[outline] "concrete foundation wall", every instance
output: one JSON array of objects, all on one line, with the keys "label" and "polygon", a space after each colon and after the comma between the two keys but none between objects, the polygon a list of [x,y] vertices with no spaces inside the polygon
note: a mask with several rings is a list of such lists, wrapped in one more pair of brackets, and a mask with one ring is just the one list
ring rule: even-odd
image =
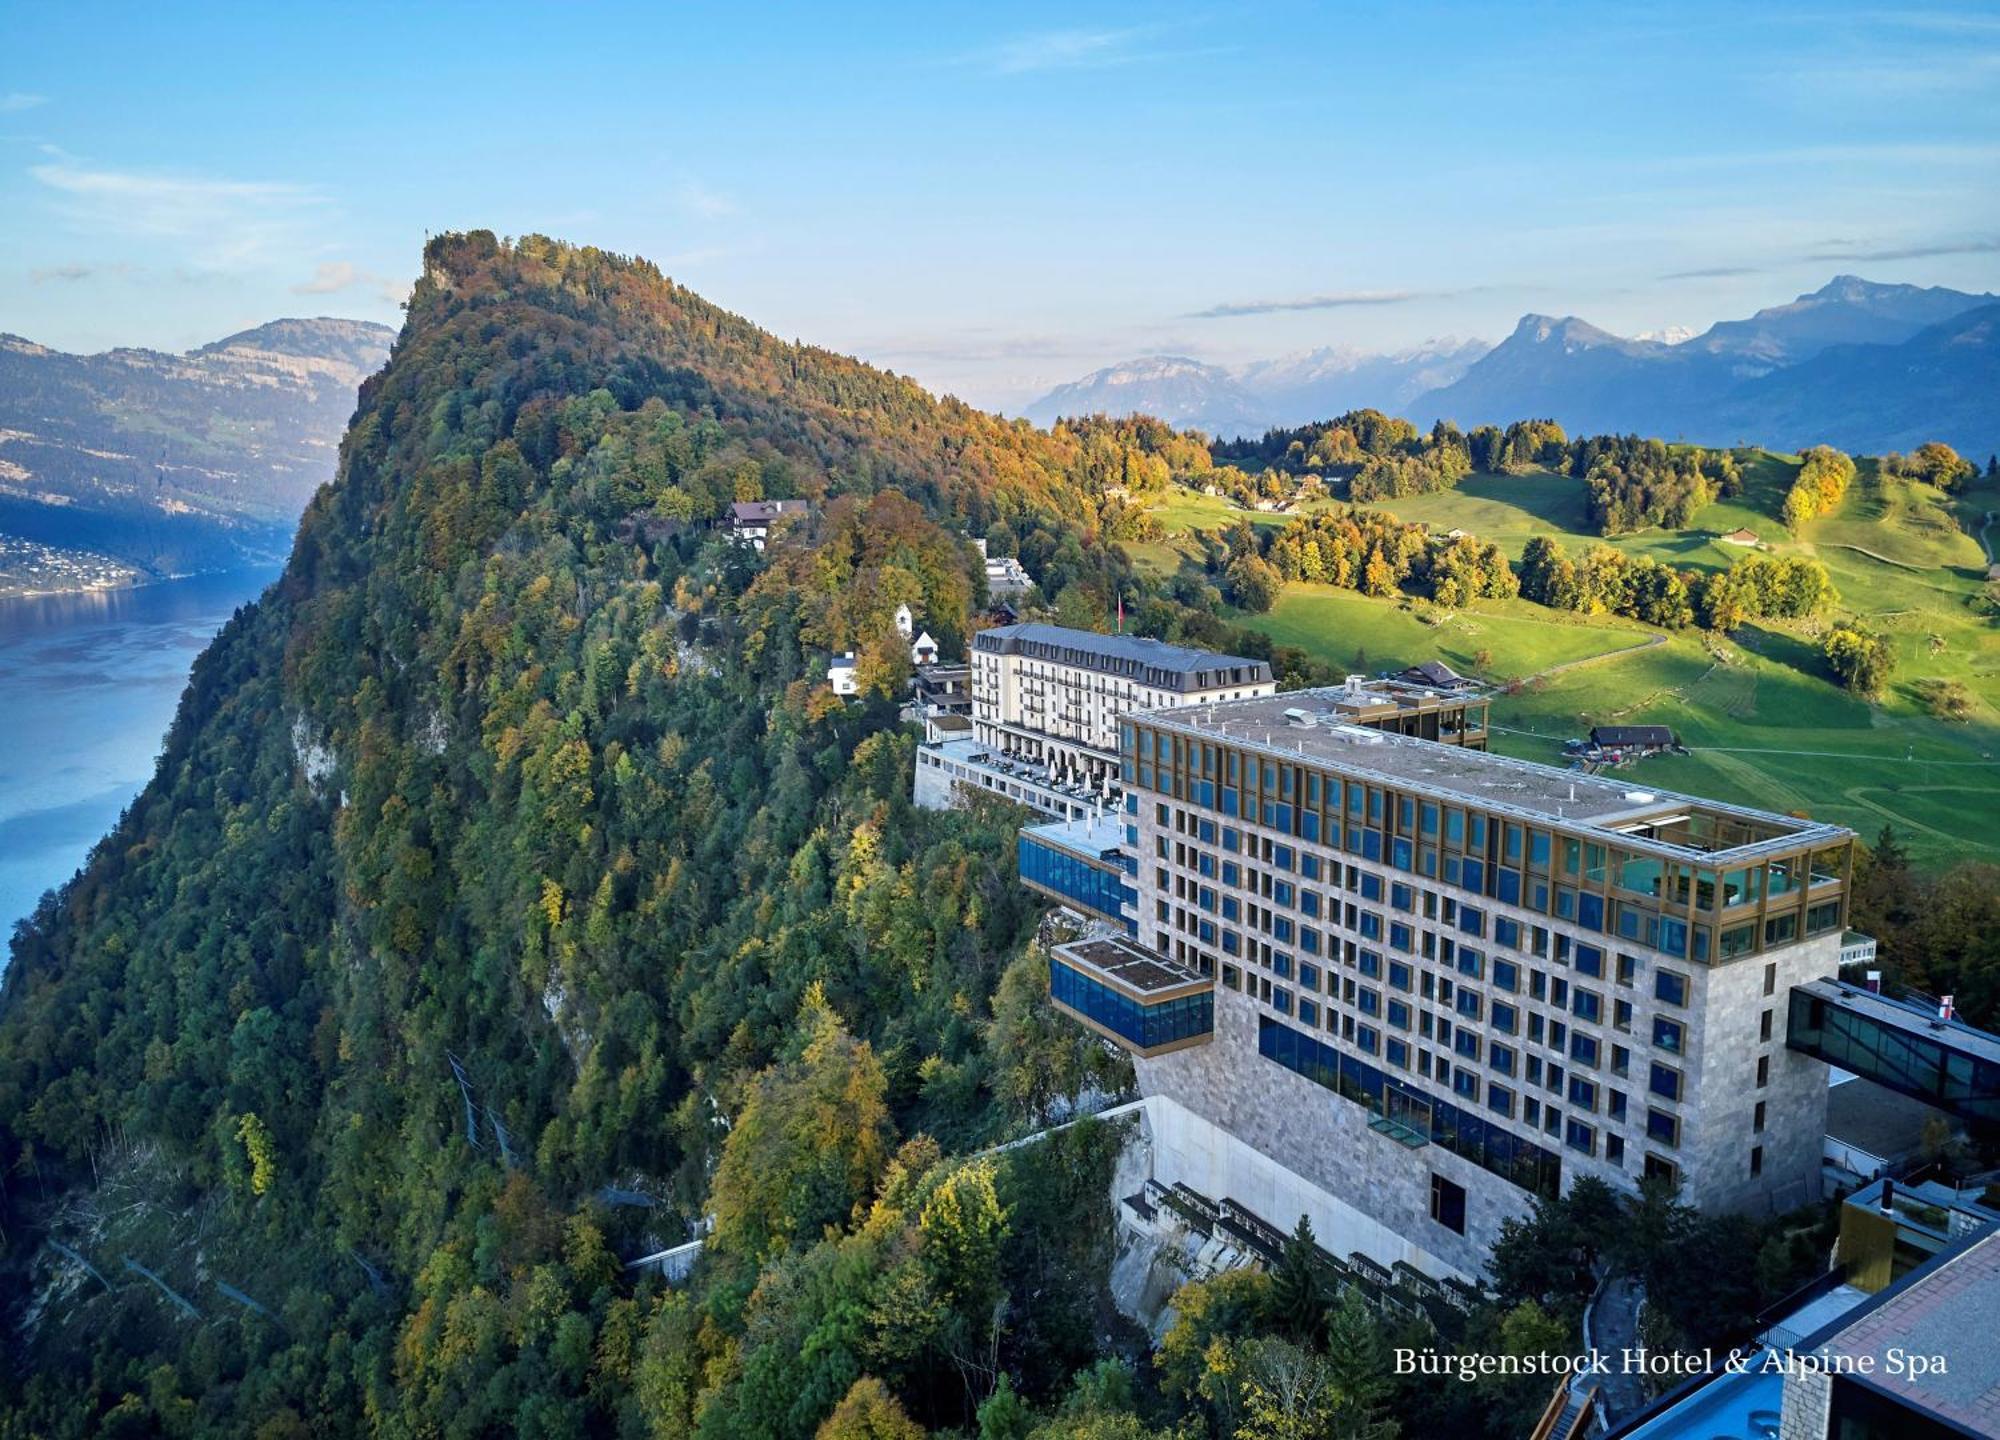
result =
[{"label": "concrete foundation wall", "polygon": [[[1216,1038],[1209,1044],[1134,1063],[1151,1115],[1168,1117],[1156,1146],[1161,1165],[1205,1196],[1236,1199],[1274,1224],[1288,1229],[1302,1212],[1310,1216],[1323,1246],[1339,1255],[1358,1249],[1386,1265],[1399,1258],[1432,1273],[1480,1277],[1504,1218],[1527,1216],[1533,1206],[1529,1193],[1436,1144],[1411,1148],[1369,1128],[1366,1109],[1261,1056],[1257,1050],[1257,1006],[1236,993],[1216,992]],[[1431,1176],[1435,1171],[1466,1191],[1466,1233],[1459,1235],[1430,1218]],[[1205,1124],[1174,1128],[1176,1110]]]}]

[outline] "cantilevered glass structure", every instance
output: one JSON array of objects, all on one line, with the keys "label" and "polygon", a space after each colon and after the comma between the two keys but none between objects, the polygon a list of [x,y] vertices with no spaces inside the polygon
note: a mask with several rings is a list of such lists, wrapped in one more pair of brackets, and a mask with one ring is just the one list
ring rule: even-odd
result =
[{"label": "cantilevered glass structure", "polygon": [[1136,934],[1136,923],[1127,909],[1136,903],[1136,893],[1130,883],[1132,863],[1120,848],[1125,828],[1116,817],[1107,816],[1026,828],[1020,833],[1017,847],[1019,874],[1024,885],[1071,908],[1115,924],[1129,934]]},{"label": "cantilevered glass structure", "polygon": [[1051,956],[1051,995],[1055,1006],[1136,1055],[1151,1056],[1206,1042],[1213,1033],[1213,980],[1116,936],[1057,946]]}]

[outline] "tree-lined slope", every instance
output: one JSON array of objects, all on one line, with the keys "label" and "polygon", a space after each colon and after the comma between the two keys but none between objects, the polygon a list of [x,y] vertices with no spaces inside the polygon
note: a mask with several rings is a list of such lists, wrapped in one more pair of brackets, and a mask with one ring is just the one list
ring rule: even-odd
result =
[{"label": "tree-lined slope", "polygon": [[[839,1352],[824,1407],[790,1378],[755,1381],[791,1418],[775,1428],[746,1409],[761,1345],[739,1328],[767,1246],[804,1248],[901,1166],[879,1243],[906,1248],[933,1321],[896,1326],[909,1353],[868,1363],[935,1415],[959,1415],[971,1382],[950,1378],[949,1346],[985,1347],[994,1295],[1040,1293],[1035,1321],[1009,1328],[1002,1357],[1039,1387],[1091,1355],[1092,1229],[1042,1231],[1000,1268],[990,1243],[976,1274],[921,1267],[958,1242],[930,1207],[941,1186],[970,1207],[996,1182],[1017,1227],[1072,1221],[1008,1165],[971,1175],[898,1137],[923,1132],[956,1150],[1083,1082],[1093,1053],[1041,1016],[1031,982],[1000,983],[1038,912],[1011,881],[1012,814],[911,812],[908,739],[891,703],[908,658],[876,642],[904,602],[938,635],[963,635],[980,581],[973,550],[941,518],[1017,544],[1049,587],[1108,596],[1120,562],[1089,543],[1100,471],[1119,469],[1119,441],[1001,423],[834,354],[779,342],[634,262],[546,241],[434,240],[393,363],[365,386],[337,479],[309,507],[286,575],[202,656],[154,780],[80,876],[21,930],[0,1000],[0,1122],[9,1323],[25,1327],[0,1379],[0,1433],[296,1433],[298,1423],[383,1434],[574,1433],[701,1423],[712,1434],[808,1433],[847,1386]],[[772,1139],[749,1174],[790,1209],[718,1235],[735,1317],[689,1349],[651,1287],[619,1281],[611,1251],[680,1240],[703,1209],[730,1125],[762,1096],[826,1088],[852,1101],[853,1143]],[[742,494],[811,497],[810,530],[763,562],[697,524]],[[827,649],[861,648],[871,665],[864,703],[843,706],[821,684]],[[681,1358],[708,1368],[678,1391]]]}]

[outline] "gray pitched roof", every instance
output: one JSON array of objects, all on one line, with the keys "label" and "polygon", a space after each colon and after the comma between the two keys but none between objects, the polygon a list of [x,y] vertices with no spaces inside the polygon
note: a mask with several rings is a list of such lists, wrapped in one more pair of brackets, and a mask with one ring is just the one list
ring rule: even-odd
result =
[{"label": "gray pitched roof", "polygon": [[1032,622],[987,629],[975,637],[974,648],[988,653],[1019,654],[1114,674],[1129,674],[1159,688],[1182,690],[1210,689],[1235,683],[1268,683],[1273,677],[1266,661],[1179,646],[1147,637],[1112,635]]}]

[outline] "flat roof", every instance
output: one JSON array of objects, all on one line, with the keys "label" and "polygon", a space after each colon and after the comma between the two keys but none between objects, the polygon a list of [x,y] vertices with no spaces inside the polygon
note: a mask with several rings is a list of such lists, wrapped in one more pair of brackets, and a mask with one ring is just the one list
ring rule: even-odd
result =
[{"label": "flat roof", "polygon": [[1164,992],[1191,987],[1208,986],[1212,981],[1197,971],[1119,936],[1112,936],[1078,941],[1056,946],[1052,952],[1056,958],[1107,979],[1142,998]]},{"label": "flat roof", "polygon": [[1826,1136],[1884,1161],[1893,1161],[1922,1148],[1924,1126],[1935,1117],[1945,1120],[1953,1131],[1962,1130],[1964,1125],[1945,1111],[1856,1075],[1829,1086],[1825,1127]]},{"label": "flat roof", "polygon": [[[1993,1434],[2000,1411],[2000,1345],[1991,1342],[2000,1331],[2000,1229],[1990,1229],[1959,1252],[1939,1257],[1933,1268],[1920,1269],[1815,1348],[1829,1357],[1870,1357],[1874,1363],[1867,1382],[1917,1407],[1983,1434]],[[1890,1363],[1891,1349],[1908,1356],[1945,1356],[1949,1363],[1919,1377],[1899,1372]]]},{"label": "flat roof", "polygon": [[1092,861],[1100,861],[1125,843],[1124,822],[1117,814],[1104,813],[1071,820],[1024,827],[1020,834],[1068,851]]},{"label": "flat roof", "polygon": [[[1647,787],[1591,774],[1346,723],[1342,717],[1353,698],[1347,688],[1325,687],[1237,700],[1136,712],[1126,718],[1209,742],[1226,743],[1364,779],[1378,780],[1440,799],[1602,836],[1608,842],[1714,865],[1725,859],[1851,840],[1853,832],[1846,828]],[[1718,850],[1629,833],[1694,814],[1728,818],[1779,831],[1777,835]],[[1313,723],[1298,723],[1286,712],[1303,712]]]},{"label": "flat roof", "polygon": [[[1181,646],[1146,637],[1102,633],[1040,623],[1027,622],[981,630],[974,638],[974,648],[988,653],[1019,654],[1102,669],[1132,666],[1159,673],[1164,684],[1169,676],[1188,681],[1226,670],[1249,669],[1254,673],[1242,683],[1263,683],[1273,678],[1267,661]],[[1225,679],[1213,683],[1233,683]]]}]

